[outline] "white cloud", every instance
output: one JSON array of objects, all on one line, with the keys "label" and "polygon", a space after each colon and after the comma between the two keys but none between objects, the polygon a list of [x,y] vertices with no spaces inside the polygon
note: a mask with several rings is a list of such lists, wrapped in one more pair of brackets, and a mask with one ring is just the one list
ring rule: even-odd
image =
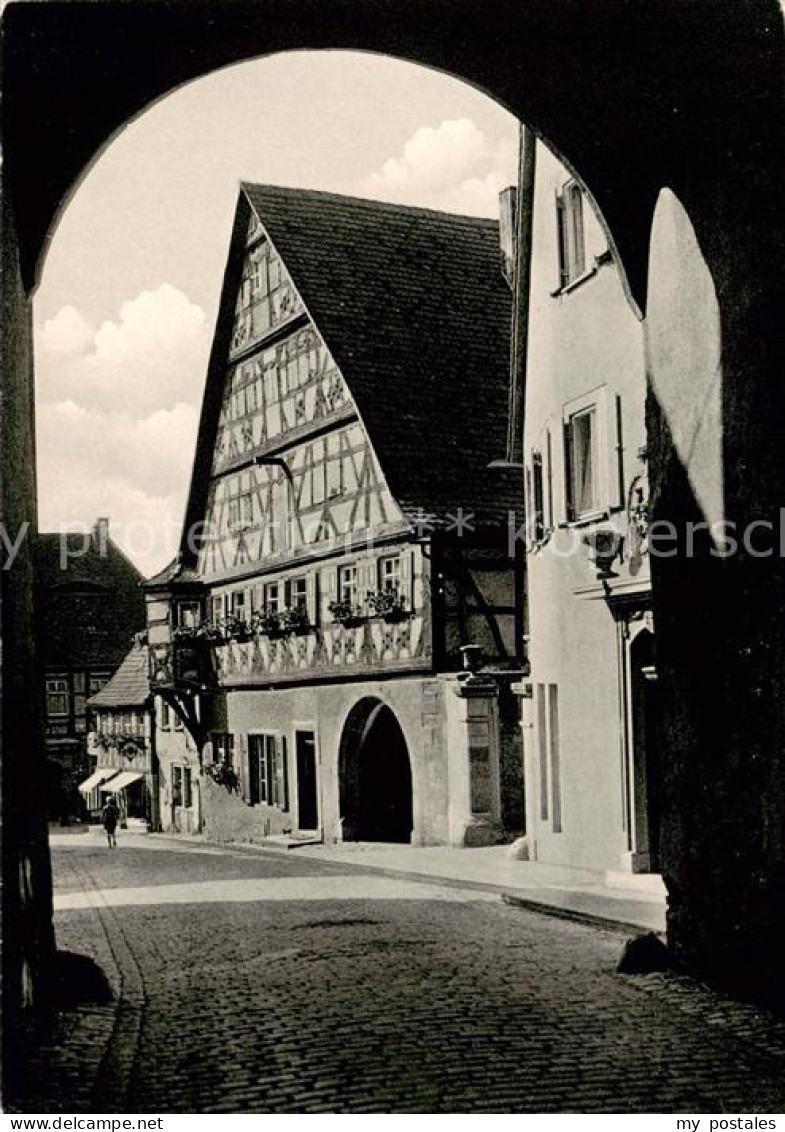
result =
[{"label": "white cloud", "polygon": [[69,304],[60,309],[54,317],[45,322],[39,336],[39,345],[44,354],[62,357],[83,353],[91,343],[94,336],[94,329],[75,307]]},{"label": "white cloud", "polygon": [[181,403],[170,410],[160,410],[141,420],[132,420],[120,412],[107,413],[66,402],[42,405],[38,413],[38,467],[41,508],[40,525],[43,530],[59,530],[64,524],[88,528],[98,515],[110,516],[112,535],[146,574],[158,570],[172,557],[176,549],[195,444],[197,409]]},{"label": "white cloud", "polygon": [[363,178],[355,190],[364,196],[398,203],[411,204],[474,215],[493,216],[498,215],[498,192],[516,180],[517,155],[513,146],[507,143],[492,146],[481,130],[468,118],[443,120],[437,127],[421,126],[406,143],[400,156],[388,158],[380,171]]},{"label": "white cloud", "polygon": [[113,411],[121,406],[128,416],[139,417],[180,402],[196,403],[201,396],[210,340],[203,310],[177,289],[165,283],[153,291],[144,291],[121,306],[117,321],[105,321],[95,333],[74,307],[66,305],[40,328],[36,336],[38,350],[37,379],[39,398],[45,402],[69,399],[81,405]]},{"label": "white cloud", "polygon": [[176,550],[192,461],[209,341],[203,312],[180,291],[166,284],[122,304],[117,320],[107,321],[96,332],[73,306],[65,306],[37,331],[37,444],[41,529],[57,530],[65,526],[89,527],[98,515],[109,515],[114,538],[147,574],[161,568]]}]

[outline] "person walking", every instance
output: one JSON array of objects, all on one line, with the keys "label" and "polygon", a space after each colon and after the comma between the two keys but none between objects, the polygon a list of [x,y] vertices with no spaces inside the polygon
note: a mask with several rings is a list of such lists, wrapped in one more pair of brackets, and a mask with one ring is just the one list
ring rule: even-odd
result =
[{"label": "person walking", "polygon": [[113,796],[110,796],[104,806],[102,812],[102,823],[107,835],[108,844],[110,848],[116,847],[116,830],[120,816],[120,812],[116,801]]}]

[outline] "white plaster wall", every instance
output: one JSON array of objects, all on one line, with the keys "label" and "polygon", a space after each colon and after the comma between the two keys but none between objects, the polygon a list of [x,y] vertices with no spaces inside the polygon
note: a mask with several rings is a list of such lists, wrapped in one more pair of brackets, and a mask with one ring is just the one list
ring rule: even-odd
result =
[{"label": "white plaster wall", "polygon": [[[530,339],[528,357],[524,459],[530,465],[532,449],[545,450],[545,432],[550,429],[555,530],[547,544],[528,553],[531,683],[558,684],[563,832],[553,832],[551,819],[540,821],[539,802],[536,689],[532,706],[533,728],[526,731],[528,812],[540,861],[600,869],[619,867],[627,843],[622,821],[620,710],[615,625],[583,543],[583,536],[598,525],[626,532],[625,494],[632,477],[641,469],[638,453],[645,445],[645,374],[641,325],[629,305],[612,261],[602,262],[609,245],[587,199],[583,202],[587,269],[596,268],[594,274],[570,290],[554,295],[559,286],[556,193],[571,176],[540,144],[535,188]],[[598,524],[566,525],[563,436],[564,404],[604,386],[607,455],[605,494],[614,511]],[[615,395],[621,395],[624,491],[620,487],[616,456]],[[646,566],[633,581],[627,572],[626,583],[647,588]]]}]

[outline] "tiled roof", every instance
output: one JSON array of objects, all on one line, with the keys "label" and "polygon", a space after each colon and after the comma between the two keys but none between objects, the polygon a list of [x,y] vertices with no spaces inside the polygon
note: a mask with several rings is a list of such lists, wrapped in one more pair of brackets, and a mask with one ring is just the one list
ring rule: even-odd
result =
[{"label": "tiled roof", "polygon": [[[506,521],[508,508],[520,506],[521,472],[487,468],[492,461],[504,459],[506,444],[511,295],[501,273],[497,222],[319,192],[244,183],[242,187],[285,264],[309,312],[347,382],[394,497],[409,516],[422,512],[442,520],[462,508],[474,511],[478,520]],[[200,444],[212,448],[220,400],[213,391],[206,396],[207,415],[200,429]],[[195,472],[192,519],[197,519],[200,474]],[[223,303],[234,305],[234,296],[224,292]],[[241,195],[237,222],[247,206]]]},{"label": "tiled roof", "polygon": [[487,470],[488,463],[505,457],[510,346],[511,294],[501,274],[498,222],[319,192],[246,184],[242,186],[285,264],[307,308],[347,382],[372,441],[392,493],[406,512],[422,510],[439,515],[466,506],[484,514],[503,512],[520,500],[520,475]]},{"label": "tiled roof", "polygon": [[88,544],[82,535],[39,534],[34,543],[34,562],[37,646],[41,663],[47,667],[100,667],[110,670],[118,665],[126,653],[133,634],[145,627],[145,603],[141,587],[142,575],[109,537],[106,541],[104,554],[93,541]]},{"label": "tiled roof", "polygon": [[105,686],[87,701],[91,708],[132,707],[144,707],[150,696],[149,669],[149,657],[146,645],[134,643],[117,670]]}]

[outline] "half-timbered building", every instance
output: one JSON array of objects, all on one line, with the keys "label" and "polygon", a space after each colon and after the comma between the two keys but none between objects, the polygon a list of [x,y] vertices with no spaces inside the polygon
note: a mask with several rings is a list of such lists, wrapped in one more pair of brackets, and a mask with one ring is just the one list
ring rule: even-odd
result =
[{"label": "half-timbered building", "polygon": [[522,769],[511,684],[519,663],[523,636],[515,518],[520,474],[504,464],[511,294],[501,273],[498,223],[316,192],[244,184],[240,191],[206,386],[180,558],[147,586],[149,639],[154,687],[195,737],[201,770],[198,824],[215,836],[256,838],[275,833],[440,844],[488,843],[523,827]]}]

